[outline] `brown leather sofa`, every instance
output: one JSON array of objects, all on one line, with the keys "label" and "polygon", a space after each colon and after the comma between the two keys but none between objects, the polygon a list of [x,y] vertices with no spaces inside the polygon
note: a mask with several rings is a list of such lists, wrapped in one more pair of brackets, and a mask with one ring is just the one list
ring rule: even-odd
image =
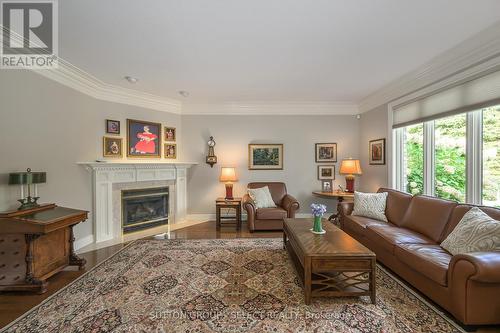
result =
[{"label": "brown leather sofa", "polygon": [[[415,196],[389,189],[382,188],[377,192],[388,192],[386,215],[389,223],[359,216],[352,216],[353,202],[340,202],[340,221],[342,229],[376,253],[378,260],[413,286],[448,311],[457,319],[466,325],[500,324],[500,252],[478,252],[453,256],[439,245],[453,230],[464,215],[473,206],[421,195]],[[495,220],[500,220],[500,209],[482,206],[478,207]]]},{"label": "brown leather sofa", "polygon": [[286,186],[284,183],[278,182],[254,182],[248,184],[247,188],[252,189],[268,186],[273,200],[277,207],[275,208],[262,208],[256,209],[255,204],[248,194],[243,197],[242,204],[247,213],[247,221],[250,232],[257,230],[283,230],[283,218],[294,218],[296,212],[299,208],[299,202],[293,197],[287,193]]}]

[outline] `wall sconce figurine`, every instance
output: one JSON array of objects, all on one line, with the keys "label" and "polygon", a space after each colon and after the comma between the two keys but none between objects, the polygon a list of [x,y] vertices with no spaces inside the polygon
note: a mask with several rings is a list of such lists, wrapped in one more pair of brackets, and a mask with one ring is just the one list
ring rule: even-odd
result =
[{"label": "wall sconce figurine", "polygon": [[208,149],[208,154],[206,157],[206,163],[213,167],[213,165],[217,163],[217,158],[215,155],[214,151],[214,147],[216,144],[216,143],[213,138],[213,136],[210,136],[210,140],[207,143],[209,148]]}]

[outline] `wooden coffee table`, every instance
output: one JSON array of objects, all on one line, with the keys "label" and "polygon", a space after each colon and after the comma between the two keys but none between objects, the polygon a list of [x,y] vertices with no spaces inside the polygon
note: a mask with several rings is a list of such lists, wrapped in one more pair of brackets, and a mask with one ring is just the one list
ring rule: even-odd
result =
[{"label": "wooden coffee table", "polygon": [[376,302],[375,280],[376,272],[376,257],[374,253],[337,227],[323,220],[323,227],[327,232],[323,235],[317,235],[310,232],[313,224],[312,218],[286,218],[284,222],[284,246],[288,251],[290,256],[303,283],[305,295],[305,303],[310,305],[312,297],[333,296],[370,296],[372,303]]}]

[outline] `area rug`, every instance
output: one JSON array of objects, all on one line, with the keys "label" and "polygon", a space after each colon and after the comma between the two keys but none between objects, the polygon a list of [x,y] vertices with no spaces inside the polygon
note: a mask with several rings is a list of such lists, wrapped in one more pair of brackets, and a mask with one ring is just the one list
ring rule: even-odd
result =
[{"label": "area rug", "polygon": [[439,312],[402,285],[397,279],[380,267],[377,268],[377,305],[372,305],[368,297],[332,298],[313,299],[312,305],[304,305],[303,291],[281,239],[232,239],[228,240],[140,240],[131,244],[78,279],[8,326],[5,332],[251,332],[461,332],[460,328],[444,317]]}]

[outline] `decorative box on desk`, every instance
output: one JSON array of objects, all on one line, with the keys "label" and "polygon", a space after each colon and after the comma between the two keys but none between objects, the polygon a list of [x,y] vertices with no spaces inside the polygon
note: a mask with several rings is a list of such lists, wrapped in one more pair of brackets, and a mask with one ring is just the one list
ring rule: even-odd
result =
[{"label": "decorative box on desk", "polygon": [[77,266],[82,270],[86,262],[75,254],[73,246],[74,239],[73,226],[87,219],[88,211],[59,207],[54,204],[46,204],[29,210],[0,213],[0,290],[21,290],[36,291],[40,293],[44,293],[48,284],[47,279],[69,265]]}]

